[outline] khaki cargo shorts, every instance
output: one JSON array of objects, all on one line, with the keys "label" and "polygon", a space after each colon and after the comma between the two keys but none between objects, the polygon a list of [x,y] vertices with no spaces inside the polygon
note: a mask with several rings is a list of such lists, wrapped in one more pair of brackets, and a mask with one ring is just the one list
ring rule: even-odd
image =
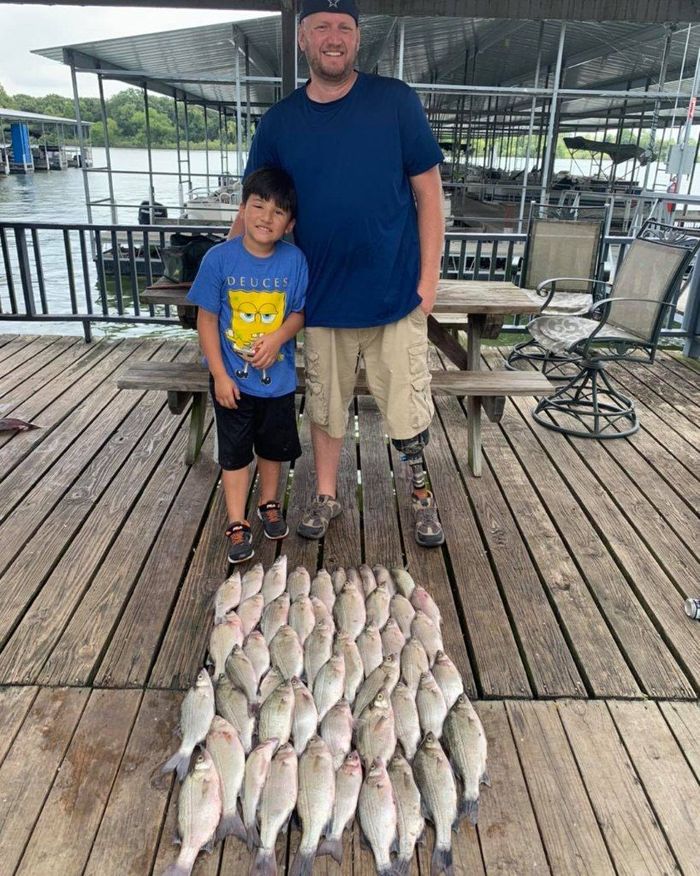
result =
[{"label": "khaki cargo shorts", "polygon": [[304,351],[306,374],[306,410],[312,422],[332,437],[339,438],[345,435],[357,371],[363,359],[369,388],[381,412],[390,438],[407,439],[419,434],[429,426],[434,411],[430,388],[430,375],[428,363],[427,317],[419,307],[399,321],[386,325],[362,329],[309,327],[304,329]]}]

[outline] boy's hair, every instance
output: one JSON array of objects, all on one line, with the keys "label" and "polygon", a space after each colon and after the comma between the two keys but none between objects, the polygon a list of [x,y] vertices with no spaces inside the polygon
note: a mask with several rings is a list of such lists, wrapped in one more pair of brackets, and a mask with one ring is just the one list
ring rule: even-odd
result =
[{"label": "boy's hair", "polygon": [[266,200],[272,200],[280,208],[290,213],[292,218],[296,217],[297,200],[293,181],[290,175],[281,168],[273,167],[264,167],[255,171],[244,179],[242,191],[242,201],[244,205],[250,197],[254,195]]}]

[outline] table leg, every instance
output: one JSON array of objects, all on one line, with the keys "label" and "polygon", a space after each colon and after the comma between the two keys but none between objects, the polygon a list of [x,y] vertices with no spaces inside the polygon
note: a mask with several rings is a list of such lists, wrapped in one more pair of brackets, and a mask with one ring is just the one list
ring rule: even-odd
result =
[{"label": "table leg", "polygon": [[454,336],[430,314],[428,317],[428,338],[452,363],[462,370],[466,370],[469,367],[467,354],[463,347]]},{"label": "table leg", "polygon": [[[482,473],[481,428],[481,397],[469,395],[467,399],[468,431],[468,463],[474,476],[480,477]],[[469,316],[468,326],[467,369],[475,371],[480,370],[480,355],[482,334],[484,326],[484,317],[480,315]]]},{"label": "table leg", "polygon": [[207,392],[196,392],[193,397],[192,407],[190,415],[190,424],[185,459],[186,465],[190,466],[195,462],[200,452],[203,441],[203,433],[204,423],[207,401]]}]

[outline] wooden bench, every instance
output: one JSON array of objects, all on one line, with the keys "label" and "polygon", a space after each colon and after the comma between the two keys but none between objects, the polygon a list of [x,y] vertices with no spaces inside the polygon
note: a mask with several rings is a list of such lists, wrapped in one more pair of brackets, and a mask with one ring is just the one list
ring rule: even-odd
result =
[{"label": "wooden bench", "polygon": [[[140,361],[130,366],[117,378],[117,385],[123,389],[154,390],[167,392],[169,410],[176,414],[182,413],[191,399],[192,403],[188,440],[185,459],[187,465],[191,465],[196,459],[201,449],[205,413],[209,387],[209,373],[198,363]],[[449,371],[439,370],[431,372],[432,380],[431,387],[433,395],[454,395],[460,397],[470,396],[485,399],[515,395],[547,395],[553,388],[551,382],[539,372],[499,371]],[[355,390],[357,394],[368,394],[368,389],[364,371],[359,371]],[[304,368],[297,368],[298,392],[304,392]],[[480,434],[472,438],[470,432],[470,440],[480,440]]]}]

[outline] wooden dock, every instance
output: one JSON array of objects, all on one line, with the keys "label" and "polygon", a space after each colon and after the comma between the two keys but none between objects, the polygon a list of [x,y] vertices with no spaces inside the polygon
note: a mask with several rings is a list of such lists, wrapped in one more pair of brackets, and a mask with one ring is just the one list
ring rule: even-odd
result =
[{"label": "wooden dock", "polygon": [[[407,474],[388,442],[372,399],[358,397],[343,453],[339,495],[346,509],[321,545],[290,536],[283,545],[291,565],[404,564],[434,595],[443,613],[446,649],[461,670],[487,730],[492,788],[484,790],[479,827],[463,826],[454,838],[456,874],[700,873],[700,625],[683,614],[683,599],[700,593],[700,371],[681,358],[662,353],[654,366],[614,367],[612,375],[638,403],[642,426],[637,436],[612,442],[573,440],[538,427],[531,419],[532,397],[508,400],[501,425],[483,424],[484,476],[468,474],[465,412],[457,398],[439,397],[426,460],[447,538],[444,549],[423,551],[413,542]],[[183,464],[187,417],[169,414],[165,394],[117,390],[119,369],[139,359],[190,360],[197,354],[192,343],[174,339],[102,341],[87,346],[78,338],[0,335],[0,414],[36,422],[39,430],[0,436],[0,870],[4,875],[159,874],[174,859],[175,787],[156,770],[174,748],[179,703],[204,657],[211,619],[209,599],[225,574],[224,509],[208,431],[203,457],[189,470]],[[314,484],[308,425],[299,400],[304,455],[283,478],[292,533]],[[234,840],[196,863],[196,876],[248,873],[249,857]],[[374,865],[356,832],[348,838],[343,870],[325,858],[313,873],[370,874]],[[255,526],[258,559],[269,565],[277,548]],[[431,836],[417,855],[413,874],[430,874]],[[295,829],[278,845],[280,872],[299,839]],[[484,354],[487,367],[502,367],[502,351],[492,347]]]}]

